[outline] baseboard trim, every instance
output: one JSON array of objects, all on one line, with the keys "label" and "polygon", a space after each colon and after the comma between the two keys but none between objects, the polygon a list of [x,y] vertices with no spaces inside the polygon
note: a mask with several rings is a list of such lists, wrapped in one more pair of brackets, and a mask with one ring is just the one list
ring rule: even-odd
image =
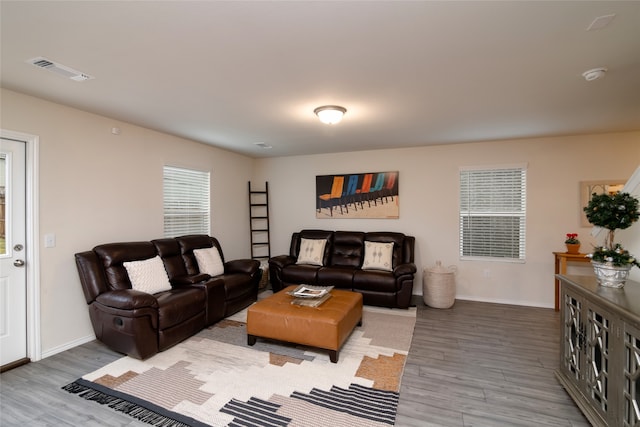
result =
[{"label": "baseboard trim", "polygon": [[[530,307],[545,308],[554,308],[554,303],[544,303],[537,301],[533,302],[529,301],[519,301],[502,299],[486,298],[472,296],[458,295],[458,293],[455,297],[456,300],[465,300],[470,301],[491,303],[509,305],[514,305]],[[418,294],[412,294],[411,302],[420,301],[424,298],[422,293]]]},{"label": "baseboard trim", "polygon": [[70,342],[53,348],[46,351],[42,352],[41,357],[43,359],[54,355],[70,349],[83,344],[90,342],[96,339],[96,335],[89,335],[91,336],[86,336]]},{"label": "baseboard trim", "polygon": [[470,297],[466,296],[456,295],[456,300],[466,300],[470,301],[491,303],[507,305],[513,305],[530,307],[543,308],[554,308],[554,304],[546,304],[539,302],[515,301],[511,300],[499,299],[486,298]]}]

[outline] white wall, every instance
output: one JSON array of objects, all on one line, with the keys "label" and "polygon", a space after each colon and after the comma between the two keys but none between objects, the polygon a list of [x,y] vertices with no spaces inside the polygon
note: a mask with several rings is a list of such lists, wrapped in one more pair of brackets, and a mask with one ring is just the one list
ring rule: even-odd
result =
[{"label": "white wall", "polygon": [[[579,232],[583,251],[588,251],[594,241],[589,234],[591,229],[580,227],[579,181],[606,179],[628,179],[640,162],[640,132],[623,133],[532,139],[306,156],[287,157],[256,160],[254,181],[269,181],[271,216],[272,255],[288,253],[291,233],[304,228],[370,231],[379,230],[404,232],[416,237],[416,262],[419,273],[414,284],[414,294],[422,294],[422,271],[440,259],[444,265],[458,265],[457,298],[546,307],[553,307],[554,251],[564,251],[565,233]],[[460,261],[458,254],[458,191],[460,166],[527,163],[527,231],[526,264],[496,262]],[[315,175],[387,171],[399,170],[400,218],[396,220],[382,219],[315,219]],[[588,263],[569,268],[569,274],[592,274]],[[640,233],[640,225],[636,225],[634,233]],[[484,277],[487,269],[490,277]]]},{"label": "white wall", "polygon": [[[98,244],[119,241],[147,240],[163,237],[162,194],[162,169],[165,164],[210,171],[212,183],[212,234],[220,240],[226,259],[249,257],[247,182],[251,177],[253,162],[250,158],[202,144],[146,129],[3,89],[1,93],[1,128],[39,136],[39,178],[41,282],[41,348],[44,356],[63,350],[68,346],[91,338],[93,334],[74,261],[74,253],[90,249]],[[54,232],[57,242],[55,248],[43,248],[43,235]],[[110,133],[113,126],[121,129],[120,136]]]},{"label": "white wall", "polygon": [[[640,261],[640,221],[626,229],[616,231],[615,236],[615,241],[620,243],[632,254],[634,254]],[[640,199],[640,163],[634,173],[632,181],[629,186],[625,186],[625,191],[637,198]],[[630,279],[640,282],[640,268],[632,268],[630,272]],[[603,237],[606,233],[602,233]]]}]

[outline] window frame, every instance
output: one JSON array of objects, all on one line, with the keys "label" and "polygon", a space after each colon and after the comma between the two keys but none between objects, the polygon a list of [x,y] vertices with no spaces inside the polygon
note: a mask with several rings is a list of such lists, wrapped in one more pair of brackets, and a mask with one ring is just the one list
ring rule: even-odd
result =
[{"label": "window frame", "polygon": [[[459,172],[459,256],[462,261],[470,260],[493,261],[512,263],[526,263],[527,164],[512,164],[505,165],[460,167]],[[498,222],[497,228],[490,224],[480,225],[480,232],[476,232],[476,236],[465,236],[465,229],[468,225],[470,219],[479,219],[486,218],[492,223]],[[491,186],[486,198],[479,198],[475,205],[472,199],[473,193],[472,186]],[[486,245],[476,242],[481,239],[482,234],[495,236],[497,231],[507,231],[506,237],[498,237]],[[513,239],[517,232],[517,241],[504,246],[509,239]],[[512,219],[511,224],[507,221],[500,221],[501,218]],[[511,192],[505,197],[505,188]],[[482,255],[492,251],[494,255]],[[503,184],[499,188],[496,184]],[[498,255],[501,251],[505,255]],[[472,184],[469,180],[474,180]]]},{"label": "window frame", "polygon": [[[191,234],[205,234],[210,235],[211,229],[211,172],[178,166],[163,165],[163,233],[165,237],[174,237]],[[181,217],[187,221],[174,221]],[[175,220],[169,223],[170,217]],[[177,182],[169,182],[172,180]]]}]

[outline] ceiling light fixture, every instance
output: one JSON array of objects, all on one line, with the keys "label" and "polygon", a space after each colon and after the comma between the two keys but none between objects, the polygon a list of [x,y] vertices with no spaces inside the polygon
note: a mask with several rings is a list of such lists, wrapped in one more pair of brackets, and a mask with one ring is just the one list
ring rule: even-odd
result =
[{"label": "ceiling light fixture", "polygon": [[327,106],[322,106],[315,109],[314,112],[318,117],[320,121],[326,124],[335,124],[339,123],[342,119],[347,110],[344,107],[332,105],[325,105]]},{"label": "ceiling light fixture", "polygon": [[599,68],[595,68],[587,71],[582,74],[586,81],[593,81],[604,77],[606,72],[607,72],[607,68],[601,67]]}]

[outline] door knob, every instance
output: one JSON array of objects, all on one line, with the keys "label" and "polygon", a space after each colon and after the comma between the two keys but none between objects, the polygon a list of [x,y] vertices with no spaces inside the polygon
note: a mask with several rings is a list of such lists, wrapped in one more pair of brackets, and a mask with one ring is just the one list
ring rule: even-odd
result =
[{"label": "door knob", "polygon": [[13,262],[13,264],[14,266],[19,267],[23,267],[25,265],[25,261],[20,259],[18,259]]}]

